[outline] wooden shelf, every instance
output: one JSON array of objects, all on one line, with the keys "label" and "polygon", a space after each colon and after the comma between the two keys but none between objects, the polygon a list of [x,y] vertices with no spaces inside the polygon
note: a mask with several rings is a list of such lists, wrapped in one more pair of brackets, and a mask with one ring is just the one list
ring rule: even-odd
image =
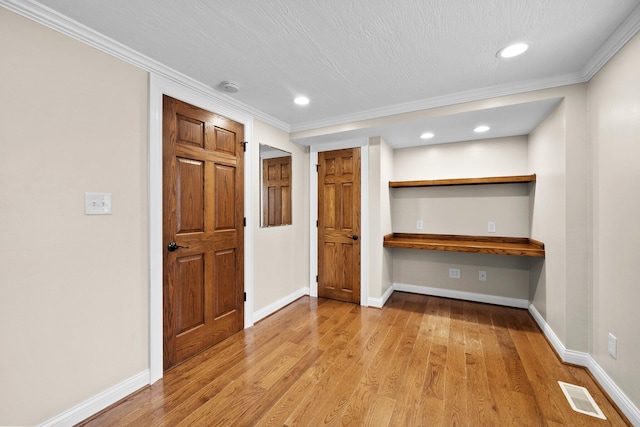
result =
[{"label": "wooden shelf", "polygon": [[389,188],[405,188],[418,187],[441,186],[468,185],[493,184],[522,183],[536,182],[536,177],[535,173],[530,175],[505,176],[495,177],[467,178],[430,180],[410,181],[389,181]]},{"label": "wooden shelf", "polygon": [[544,243],[528,238],[452,235],[427,234],[394,233],[384,236],[383,247],[460,252],[535,257],[545,257]]}]

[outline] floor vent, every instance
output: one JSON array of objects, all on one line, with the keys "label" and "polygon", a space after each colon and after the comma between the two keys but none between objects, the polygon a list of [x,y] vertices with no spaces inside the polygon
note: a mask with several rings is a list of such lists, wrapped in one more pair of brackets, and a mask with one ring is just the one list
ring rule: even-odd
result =
[{"label": "floor vent", "polygon": [[603,413],[594,400],[586,388],[558,381],[559,384],[564,394],[573,410],[581,413],[602,419],[606,419]]}]

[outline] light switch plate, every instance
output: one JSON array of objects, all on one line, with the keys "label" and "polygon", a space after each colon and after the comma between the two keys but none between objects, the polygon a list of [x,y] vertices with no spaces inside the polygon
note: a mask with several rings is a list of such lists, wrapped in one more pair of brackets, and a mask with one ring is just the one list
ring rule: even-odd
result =
[{"label": "light switch plate", "polygon": [[85,215],[110,215],[112,212],[112,197],[111,193],[91,193],[87,192],[85,195]]}]

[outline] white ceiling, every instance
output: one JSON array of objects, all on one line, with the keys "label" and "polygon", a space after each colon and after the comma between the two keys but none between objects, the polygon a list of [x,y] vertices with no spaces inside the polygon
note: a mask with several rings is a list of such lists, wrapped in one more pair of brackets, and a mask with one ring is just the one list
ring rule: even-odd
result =
[{"label": "white ceiling", "polygon": [[[136,51],[210,87],[218,89],[222,80],[234,80],[240,84],[240,92],[229,96],[239,105],[247,105],[293,131],[300,131],[349,121],[419,110],[427,107],[585,81],[619,44],[618,39],[629,36],[629,27],[636,31],[640,20],[640,0],[303,0],[192,0],[187,2],[171,0],[40,0],[42,4]],[[528,41],[532,46],[524,56],[506,60],[497,59],[496,51],[513,41]],[[414,144],[390,128],[377,130],[393,145],[404,146]],[[292,103],[293,98],[300,93],[308,96],[312,102],[303,108]],[[425,123],[414,123],[415,129],[402,128],[395,131],[420,132]],[[543,117],[549,104],[540,104]],[[508,115],[503,109],[497,117]],[[515,127],[530,128],[528,123]]]}]

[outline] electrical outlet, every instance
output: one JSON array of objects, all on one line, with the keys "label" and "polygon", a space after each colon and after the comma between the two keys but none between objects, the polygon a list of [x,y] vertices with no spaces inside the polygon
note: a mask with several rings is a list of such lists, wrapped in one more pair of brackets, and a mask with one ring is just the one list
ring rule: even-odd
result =
[{"label": "electrical outlet", "polygon": [[496,222],[492,221],[490,221],[488,222],[488,226],[487,228],[489,233],[495,233],[496,231]]},{"label": "electrical outlet", "polygon": [[617,359],[617,339],[613,334],[609,333],[608,336],[608,351],[611,356],[615,359]]},{"label": "electrical outlet", "polygon": [[449,277],[458,279],[461,278],[461,274],[460,269],[456,268],[450,268],[449,271]]},{"label": "electrical outlet", "polygon": [[423,228],[423,220],[417,220],[416,225],[416,229],[418,230],[422,230]]},{"label": "electrical outlet", "polygon": [[487,279],[487,272],[485,271],[479,271],[479,281],[486,281]]}]

